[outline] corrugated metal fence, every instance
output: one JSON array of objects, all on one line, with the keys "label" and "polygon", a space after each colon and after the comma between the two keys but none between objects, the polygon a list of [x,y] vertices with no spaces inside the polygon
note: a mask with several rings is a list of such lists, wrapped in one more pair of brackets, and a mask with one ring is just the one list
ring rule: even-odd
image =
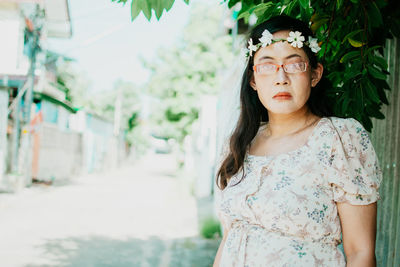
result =
[{"label": "corrugated metal fence", "polygon": [[389,105],[382,108],[385,115],[385,120],[373,120],[373,128],[371,134],[371,138],[377,153],[383,173],[383,181],[381,185],[380,192],[382,200],[378,201],[377,236],[376,252],[377,262],[377,266],[391,267],[400,266],[400,183],[399,161],[400,159],[400,100],[399,93],[400,87],[399,83],[400,69],[400,41],[397,39],[387,41],[387,46],[385,52],[385,56],[389,66],[389,70],[391,74],[388,79],[388,83],[392,89],[387,95],[389,100]]}]

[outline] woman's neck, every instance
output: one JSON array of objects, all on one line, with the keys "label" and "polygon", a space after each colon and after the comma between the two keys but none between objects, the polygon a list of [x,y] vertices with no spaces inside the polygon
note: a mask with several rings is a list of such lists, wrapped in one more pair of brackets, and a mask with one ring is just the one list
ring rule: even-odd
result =
[{"label": "woman's neck", "polygon": [[269,122],[268,122],[266,135],[273,138],[277,138],[297,133],[302,131],[302,130],[307,128],[318,120],[318,116],[314,115],[307,109],[302,109],[302,110],[289,114],[278,114],[269,112]]}]

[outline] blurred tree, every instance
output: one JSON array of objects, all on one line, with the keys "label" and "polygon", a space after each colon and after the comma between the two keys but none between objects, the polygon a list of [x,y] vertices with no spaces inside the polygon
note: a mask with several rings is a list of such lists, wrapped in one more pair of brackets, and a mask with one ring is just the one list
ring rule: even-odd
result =
[{"label": "blurred tree", "polygon": [[112,90],[100,92],[92,93],[87,89],[90,87],[90,82],[82,70],[77,69],[73,59],[64,56],[51,51],[47,51],[45,67],[55,73],[57,82],[53,85],[66,92],[66,100],[70,101],[75,108],[79,109],[83,109],[96,114],[110,121],[114,121],[116,114],[116,103],[119,95],[121,101],[120,124],[121,130],[125,135],[127,141],[130,145],[134,145],[139,150],[144,150],[147,145],[144,135],[140,126],[141,122],[140,117],[141,103],[140,99],[142,89],[129,82],[119,80],[114,83]]},{"label": "blurred tree", "polygon": [[[246,25],[252,16],[257,18],[257,24],[273,16],[283,14],[298,18],[311,24],[311,28],[320,41],[321,48],[320,59],[324,65],[332,86],[329,91],[336,115],[355,118],[361,122],[368,131],[372,129],[372,117],[383,119],[384,115],[380,111],[383,104],[389,104],[385,90],[391,90],[387,82],[388,66],[383,54],[387,39],[400,38],[400,2],[392,0],[337,0],[333,1],[321,0],[222,0],[228,3],[228,7],[239,11],[233,11],[233,16],[239,21],[244,21]],[[150,20],[153,9],[159,20],[164,9],[169,10],[172,6],[175,0],[131,0],[131,13],[132,21],[141,11]],[[112,0],[112,1],[125,4],[129,0]]]},{"label": "blurred tree", "polygon": [[76,68],[73,61],[67,58],[63,57],[59,57],[57,61],[56,68],[56,76],[57,82],[56,86],[66,92],[66,100],[70,101],[73,105],[79,109],[89,104],[88,90],[90,86],[90,81],[85,73],[80,70]]},{"label": "blurred tree", "polygon": [[112,90],[105,91],[97,93],[91,96],[90,100],[88,100],[87,107],[99,115],[111,121],[114,121],[116,103],[118,94],[121,94],[121,128],[130,130],[137,126],[138,122],[138,115],[141,107],[140,102],[140,88],[136,86],[133,83],[125,81],[119,80],[114,83]]},{"label": "blurred tree", "polygon": [[171,48],[163,48],[158,51],[156,59],[144,63],[152,72],[147,88],[149,94],[156,98],[156,105],[152,105],[153,109],[152,116],[153,127],[156,135],[175,139],[181,143],[184,137],[191,132],[191,125],[198,117],[201,96],[207,94],[216,94],[220,88],[217,74],[228,67],[233,58],[231,43],[231,37],[225,34],[222,22],[224,9],[221,5],[198,3],[194,3],[189,23],[185,28],[181,41]]}]

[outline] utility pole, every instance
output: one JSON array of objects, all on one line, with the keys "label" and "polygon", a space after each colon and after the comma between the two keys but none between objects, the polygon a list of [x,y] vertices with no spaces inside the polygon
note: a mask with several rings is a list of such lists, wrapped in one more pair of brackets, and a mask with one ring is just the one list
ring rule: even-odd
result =
[{"label": "utility pole", "polygon": [[11,172],[15,174],[18,172],[18,154],[20,135],[20,131],[21,109],[21,100],[18,95],[23,89],[23,85],[22,85],[18,87],[17,97],[18,98],[13,101],[17,101],[15,107],[13,111],[13,121],[14,119],[12,137],[11,142],[12,140],[11,155]]},{"label": "utility pole", "polygon": [[32,20],[26,17],[25,20],[26,25],[25,32],[27,39],[28,56],[30,62],[30,66],[27,77],[27,89],[24,100],[24,125],[21,138],[21,146],[19,152],[19,165],[24,176],[26,185],[30,185],[32,181],[32,165],[31,134],[31,127],[30,123],[31,119],[31,111],[33,100],[33,95],[35,83],[35,75],[37,54],[41,51],[39,42],[42,29],[42,20],[44,16],[44,12],[38,4],[37,4]]}]

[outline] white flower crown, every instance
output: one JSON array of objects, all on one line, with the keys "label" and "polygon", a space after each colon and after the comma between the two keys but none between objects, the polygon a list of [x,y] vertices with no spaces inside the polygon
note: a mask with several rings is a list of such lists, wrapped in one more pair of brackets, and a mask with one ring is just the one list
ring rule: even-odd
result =
[{"label": "white flower crown", "polygon": [[308,37],[308,41],[305,41],[305,38],[300,31],[290,31],[289,35],[286,39],[282,38],[276,39],[272,39],[273,35],[267,30],[264,30],[261,38],[259,38],[260,43],[256,44],[253,44],[253,40],[250,38],[248,42],[248,47],[246,50],[246,57],[251,57],[254,50],[255,53],[260,47],[265,47],[276,42],[282,41],[286,41],[294,47],[298,47],[299,48],[303,47],[303,43],[309,47],[312,51],[312,52],[317,53],[321,48],[319,47],[317,38]]}]

